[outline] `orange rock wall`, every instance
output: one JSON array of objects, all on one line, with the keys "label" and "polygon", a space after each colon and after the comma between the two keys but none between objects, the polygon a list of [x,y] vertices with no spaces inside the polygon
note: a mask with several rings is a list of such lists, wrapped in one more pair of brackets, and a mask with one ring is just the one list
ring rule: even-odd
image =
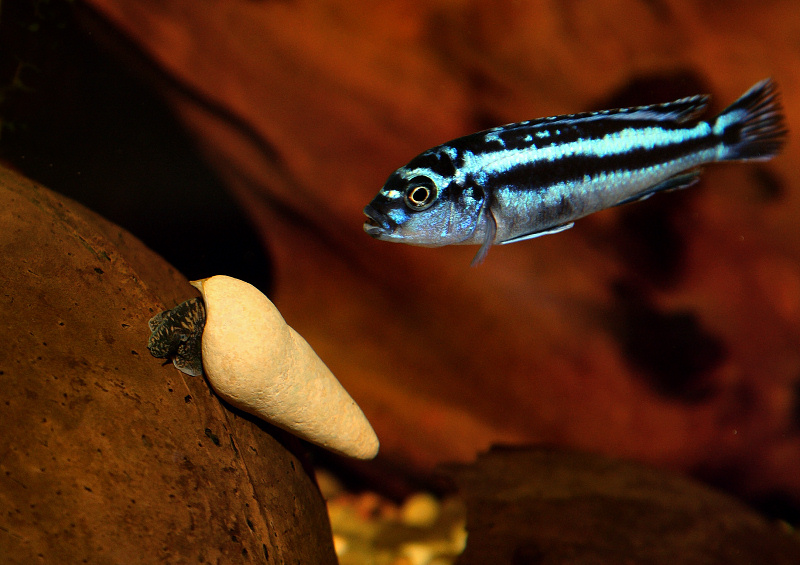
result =
[{"label": "orange rock wall", "polygon": [[381,438],[383,457],[426,469],[441,461],[468,460],[494,442],[547,442],[618,455],[696,472],[754,497],[781,490],[800,498],[800,383],[800,238],[796,226],[800,205],[799,147],[793,134],[784,154],[768,164],[711,166],[695,188],[589,217],[562,234],[492,250],[480,268],[468,267],[475,248],[422,249],[373,241],[362,232],[362,209],[392,171],[423,150],[457,136],[501,123],[597,108],[625,93],[633,104],[663,101],[703,89],[713,94],[716,112],[761,78],[772,75],[782,88],[790,130],[800,132],[800,14],[793,0],[724,4],[694,0],[585,2],[435,1],[212,2],[199,7],[193,1],[87,0],[97,14],[134,45],[161,78],[160,87],[259,228],[276,265],[275,301],[289,323],[304,335],[365,410]]}]

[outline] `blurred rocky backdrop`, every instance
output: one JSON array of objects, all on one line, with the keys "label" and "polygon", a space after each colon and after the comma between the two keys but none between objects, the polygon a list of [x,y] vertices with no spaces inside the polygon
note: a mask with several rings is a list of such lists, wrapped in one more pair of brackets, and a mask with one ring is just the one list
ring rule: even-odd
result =
[{"label": "blurred rocky backdrop", "polygon": [[[797,520],[800,485],[800,216],[800,148],[793,133],[783,155],[768,163],[709,167],[696,187],[587,217],[565,233],[494,249],[482,266],[470,268],[474,247],[423,249],[374,241],[362,232],[362,209],[392,171],[428,147],[486,127],[548,115],[667,100],[704,91],[714,96],[710,112],[717,112],[757,81],[771,75],[781,87],[790,130],[800,132],[800,14],[793,0],[729,3],[686,0],[575,2],[364,0],[206,2],[201,8],[190,0],[84,0],[76,3],[38,2],[34,13],[12,1],[2,3],[3,49],[21,48],[4,68],[2,156],[19,169],[129,229],[189,277],[230,273],[265,288],[289,322],[308,340],[366,412],[382,441],[381,463],[423,478],[440,462],[469,461],[493,443],[552,444],[624,457],[690,473],[789,520]],[[46,30],[51,42],[31,39]]]}]

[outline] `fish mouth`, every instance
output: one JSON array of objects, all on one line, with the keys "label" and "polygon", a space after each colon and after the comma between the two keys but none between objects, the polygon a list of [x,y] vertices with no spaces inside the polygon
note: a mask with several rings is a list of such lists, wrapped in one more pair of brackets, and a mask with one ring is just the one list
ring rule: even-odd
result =
[{"label": "fish mouth", "polygon": [[367,205],[364,209],[364,213],[367,217],[363,226],[364,231],[369,235],[375,238],[379,239],[392,233],[394,230],[388,217],[375,209],[371,205]]}]

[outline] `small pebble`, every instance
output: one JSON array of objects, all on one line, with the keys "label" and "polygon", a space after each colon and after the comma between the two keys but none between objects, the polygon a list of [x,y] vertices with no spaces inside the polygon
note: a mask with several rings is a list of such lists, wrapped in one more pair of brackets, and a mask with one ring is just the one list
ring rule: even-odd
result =
[{"label": "small pebble", "polygon": [[419,542],[404,543],[400,548],[401,555],[407,559],[411,565],[428,565],[434,556],[433,550],[429,546]]},{"label": "small pebble", "polygon": [[459,554],[463,552],[466,547],[468,535],[466,529],[466,521],[464,520],[453,526],[450,533],[451,535],[450,539],[452,543],[452,549],[454,553]]},{"label": "small pebble", "polygon": [[401,519],[404,524],[417,527],[426,528],[430,527],[438,520],[441,506],[439,502],[434,496],[429,493],[422,492],[411,495],[402,506],[401,511]]},{"label": "small pebble", "polygon": [[[374,492],[350,493],[344,489],[327,499],[328,512],[334,538],[334,546],[340,565],[452,565],[464,548],[467,534],[464,529],[465,511],[462,501],[452,498],[440,501],[429,493],[422,492],[410,496],[401,507]],[[337,492],[335,487],[329,492]]]},{"label": "small pebble", "polygon": [[337,556],[341,556],[348,551],[349,544],[346,538],[340,535],[334,534],[333,537],[333,543],[335,552]]}]

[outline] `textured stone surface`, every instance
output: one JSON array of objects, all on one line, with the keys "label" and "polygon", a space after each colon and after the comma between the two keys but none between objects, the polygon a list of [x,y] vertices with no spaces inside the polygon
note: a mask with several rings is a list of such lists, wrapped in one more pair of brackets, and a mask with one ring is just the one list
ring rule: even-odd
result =
[{"label": "textured stone surface", "polygon": [[796,563],[800,550],[800,537],[766,521],[736,500],[687,479],[639,465],[593,455],[543,449],[523,450],[494,449],[479,457],[477,463],[454,470],[454,477],[460,493],[466,499],[468,540],[466,549],[457,561],[459,565],[498,563],[541,565],[567,563],[581,565],[612,563],[685,564],[775,565]]},{"label": "textured stone surface", "polygon": [[0,557],[2,563],[209,563],[232,562],[275,563],[336,563],[321,494],[299,460],[269,434],[283,439],[282,433],[264,429],[222,406],[201,377],[188,377],[146,352],[150,316],[195,294],[185,279],[130,235],[74,203],[0,167],[0,299],[2,303],[0,377]]},{"label": "textured stone surface", "polygon": [[126,45],[157,73],[158,84],[263,233],[275,263],[275,303],[287,319],[312,345],[365,411],[381,439],[383,456],[427,469],[440,460],[468,460],[495,441],[553,442],[689,470],[753,498],[787,492],[800,500],[800,438],[797,414],[800,366],[800,232],[796,229],[800,198],[800,145],[790,142],[784,155],[767,164],[710,167],[699,186],[586,218],[563,234],[494,249],[482,267],[469,269],[473,248],[420,249],[374,241],[362,233],[362,209],[393,170],[432,145],[489,126],[552,114],[666,100],[703,91],[714,95],[711,112],[719,110],[759,79],[772,75],[783,90],[790,130],[800,131],[797,39],[800,21],[794,0],[729,5],[693,0],[536,3],[507,1],[421,1],[223,2],[196,11],[190,1],[90,0],[101,20],[115,29],[108,44]]}]

